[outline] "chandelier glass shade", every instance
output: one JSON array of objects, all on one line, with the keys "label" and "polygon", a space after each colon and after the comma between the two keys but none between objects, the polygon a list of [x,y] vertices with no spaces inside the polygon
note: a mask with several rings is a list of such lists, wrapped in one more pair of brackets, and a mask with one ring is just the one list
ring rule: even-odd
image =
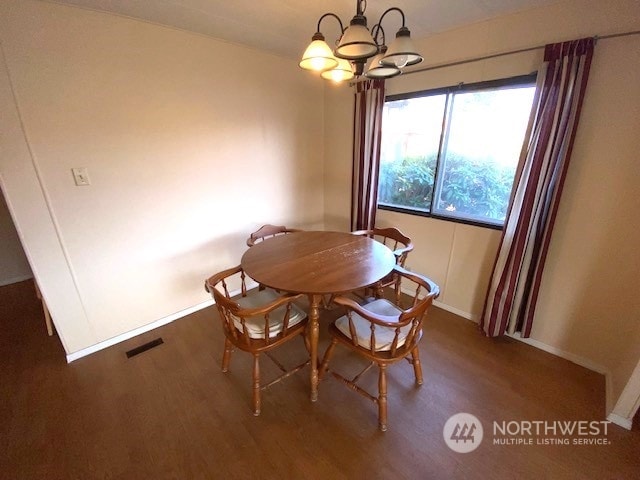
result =
[{"label": "chandelier glass shade", "polygon": [[390,64],[384,64],[382,61],[388,48],[383,45],[379,54],[373,57],[365,74],[366,77],[373,78],[391,78],[401,74],[401,70],[397,66]]},{"label": "chandelier glass shade", "polygon": [[331,49],[325,41],[324,37],[321,35],[314,35],[314,38],[305,51],[300,63],[300,67],[318,72],[322,72],[337,67],[339,62],[335,57]]},{"label": "chandelier glass shade", "polygon": [[423,59],[420,55],[416,53],[411,40],[409,31],[406,27],[402,27],[398,32],[395,39],[391,44],[381,61],[382,65],[393,65],[399,68],[420,63]]},{"label": "chandelier glass shade", "polygon": [[366,58],[375,55],[378,51],[378,47],[367,27],[365,17],[360,17],[356,16],[349,26],[344,32],[335,51],[336,57],[352,60]]},{"label": "chandelier glass shade", "polygon": [[354,73],[351,65],[348,60],[340,58],[339,57],[337,66],[331,69],[326,70],[321,73],[321,77],[328,80],[331,80],[337,83],[344,81],[350,80],[354,77]]}]

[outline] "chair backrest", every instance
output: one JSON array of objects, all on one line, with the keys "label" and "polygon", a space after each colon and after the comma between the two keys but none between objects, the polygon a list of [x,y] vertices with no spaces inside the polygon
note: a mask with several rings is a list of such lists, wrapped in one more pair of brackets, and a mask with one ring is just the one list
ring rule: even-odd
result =
[{"label": "chair backrest", "polygon": [[245,243],[250,247],[266,239],[274,237],[279,235],[302,231],[298,229],[287,228],[286,226],[281,226],[266,224],[256,231],[252,233]]},{"label": "chair backrest", "polygon": [[[288,336],[289,330],[299,323],[302,318],[301,311],[292,303],[302,294],[278,294],[272,291],[259,290],[247,291],[247,277],[241,265],[215,274],[205,281],[205,289],[212,294],[222,321],[225,334],[233,343],[247,350],[256,350],[268,345],[273,344]],[[230,291],[238,291],[240,296],[232,298]],[[249,298],[252,294],[256,298]]]},{"label": "chair backrest", "polygon": [[351,232],[355,235],[367,236],[382,243],[392,250],[396,258],[396,264],[404,267],[408,254],[413,250],[414,246],[410,238],[405,235],[398,229],[394,227],[390,227],[388,228],[376,228],[368,230],[362,230]]},{"label": "chair backrest", "polygon": [[[401,357],[406,355],[414,349],[421,337],[423,320],[427,311],[432,304],[433,300],[439,296],[439,288],[433,281],[422,275],[409,271],[397,265],[394,268],[394,273],[402,280],[412,295],[406,296],[403,300],[409,300],[403,305],[397,305],[395,309],[388,303],[389,307],[378,313],[367,309],[367,305],[360,305],[347,297],[338,297],[334,299],[335,303],[345,306],[351,340],[355,346],[359,346],[357,321],[361,318],[370,322],[370,336],[366,342],[370,356],[374,357],[381,354],[393,357]],[[385,344],[385,348],[380,348],[381,344]],[[383,302],[387,300],[377,300]]]}]

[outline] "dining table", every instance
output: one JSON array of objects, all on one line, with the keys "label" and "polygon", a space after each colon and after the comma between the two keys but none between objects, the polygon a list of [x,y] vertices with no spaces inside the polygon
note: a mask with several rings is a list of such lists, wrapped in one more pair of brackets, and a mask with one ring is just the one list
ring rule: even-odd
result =
[{"label": "dining table", "polygon": [[316,401],[318,396],[318,347],[320,307],[324,296],[351,292],[367,287],[373,286],[392,271],[396,261],[393,252],[386,246],[368,237],[344,232],[326,231],[300,231],[267,239],[249,248],[242,257],[241,264],[247,275],[260,284],[273,289],[290,293],[303,293],[309,297],[309,318],[308,341],[311,370],[310,374],[311,392],[311,401]]}]

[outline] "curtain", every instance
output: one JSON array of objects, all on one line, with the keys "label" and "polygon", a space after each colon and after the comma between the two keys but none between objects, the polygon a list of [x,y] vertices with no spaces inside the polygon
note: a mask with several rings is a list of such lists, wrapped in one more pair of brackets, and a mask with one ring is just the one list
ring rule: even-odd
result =
[{"label": "curtain", "polygon": [[358,82],[355,87],[353,157],[351,213],[351,230],[371,229],[374,227],[377,207],[377,201],[380,153],[382,112],[384,105],[384,80],[377,79]]},{"label": "curtain", "polygon": [[523,338],[530,335],[542,274],[571,153],[587,82],[594,46],[594,38],[588,38],[568,42],[546,45],[543,64],[537,76],[537,85],[532,112],[515,179],[514,188],[484,307],[480,325],[484,333],[489,336],[498,336],[507,333],[521,332]]}]

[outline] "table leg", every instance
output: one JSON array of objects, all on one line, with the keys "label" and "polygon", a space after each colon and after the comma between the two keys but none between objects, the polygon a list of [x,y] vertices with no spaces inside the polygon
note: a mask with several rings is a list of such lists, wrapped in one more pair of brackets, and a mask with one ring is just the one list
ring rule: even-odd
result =
[{"label": "table leg", "polygon": [[310,377],[311,389],[311,401],[316,402],[318,395],[318,366],[317,362],[318,352],[319,328],[319,306],[322,299],[322,295],[309,295],[309,302],[310,306],[309,315],[309,333],[310,355],[311,373]]}]

